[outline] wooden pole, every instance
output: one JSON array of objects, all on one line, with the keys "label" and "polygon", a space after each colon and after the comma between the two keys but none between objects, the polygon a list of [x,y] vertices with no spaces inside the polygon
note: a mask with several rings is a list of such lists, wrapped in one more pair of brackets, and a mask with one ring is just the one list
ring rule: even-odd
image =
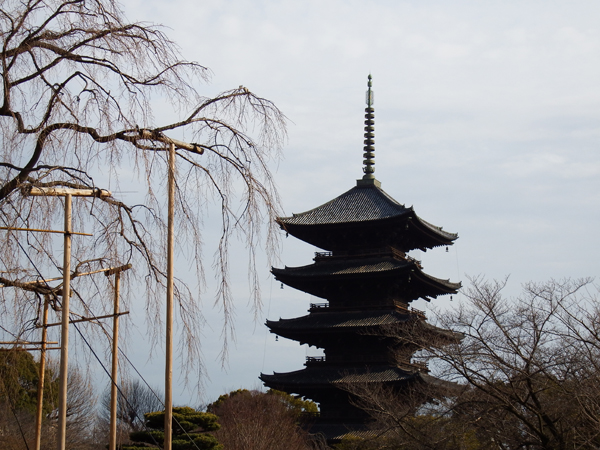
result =
[{"label": "wooden pole", "polygon": [[113,196],[111,192],[103,189],[86,189],[74,188],[52,187],[31,187],[29,191],[29,195],[36,196],[65,196],[69,195],[79,197],[87,197],[105,198]]},{"label": "wooden pole", "polygon": [[113,324],[112,351],[111,392],[110,431],[109,450],[116,450],[117,441],[117,406],[118,358],[118,343],[119,321],[119,303],[120,281],[120,272],[116,272],[115,277],[114,310]]},{"label": "wooden pole", "polygon": [[171,450],[172,446],[172,370],[173,360],[172,356],[173,338],[173,302],[174,254],[174,212],[175,190],[175,146],[172,142],[169,147],[168,164],[168,224],[167,247],[167,288],[166,311],[166,352],[165,375],[165,417],[164,450]]},{"label": "wooden pole", "polygon": [[59,396],[58,439],[57,446],[58,450],[65,450],[66,444],[66,434],[67,392],[68,366],[68,348],[69,324],[70,277],[71,277],[70,261],[71,249],[71,233],[72,199],[71,194],[65,194],[64,241],[63,283],[62,304],[61,350],[59,380]]},{"label": "wooden pole", "polygon": [[[74,319],[70,320],[70,323],[93,322],[95,322],[102,319],[108,318],[112,318],[116,315],[112,314],[108,314],[108,315],[97,316],[91,317],[83,317],[80,319]],[[58,323],[52,323],[47,325],[47,327],[50,327],[62,325],[62,321]],[[118,316],[124,315],[128,315],[130,311],[119,312]]]},{"label": "wooden pole", "polygon": [[43,404],[43,397],[45,377],[47,331],[47,327],[49,300],[47,294],[44,298],[44,302],[42,322],[42,333],[41,346],[39,370],[39,374],[37,398],[36,425],[36,443],[35,450],[41,450],[41,435]]},{"label": "wooden pole", "polygon": [[[126,265],[95,270],[94,271],[82,272],[83,273],[77,272],[71,274],[71,279],[75,278],[99,273],[104,273],[108,276],[121,271],[127,270],[131,268],[131,263]],[[53,278],[43,279],[29,281],[21,283],[24,285],[37,284],[42,284],[53,281],[61,280],[63,277],[57,277]],[[77,234],[83,234],[71,232],[72,235]],[[84,234],[86,235],[93,236],[90,234]]]},{"label": "wooden pole", "polygon": [[[28,228],[8,227],[0,227],[0,230],[22,231],[34,232],[53,233],[64,233],[64,231],[57,230],[37,229]],[[94,235],[88,233],[74,232],[72,230],[71,234],[74,235],[92,236]]]}]

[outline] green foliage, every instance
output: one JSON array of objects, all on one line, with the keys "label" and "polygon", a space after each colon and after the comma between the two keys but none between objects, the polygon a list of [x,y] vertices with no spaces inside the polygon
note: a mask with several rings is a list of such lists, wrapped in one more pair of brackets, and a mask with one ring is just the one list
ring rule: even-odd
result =
[{"label": "green foliage", "polygon": [[285,392],[272,389],[269,389],[268,394],[277,396],[281,398],[283,402],[287,404],[289,408],[299,415],[302,413],[317,414],[318,410],[317,404],[310,400],[304,400],[298,396],[293,396]]},{"label": "green foliage", "polygon": [[[35,414],[37,403],[37,393],[39,378],[39,363],[35,361],[31,353],[24,351],[11,351],[7,352],[0,352],[0,401],[15,411],[26,412],[31,414]],[[50,414],[56,402],[58,389],[57,385],[57,381],[50,370],[46,368],[44,396],[44,415]]]},{"label": "green foliage", "polygon": [[[472,431],[467,431],[460,434],[448,436],[448,439],[437,440],[437,442],[433,445],[424,439],[421,443],[416,441],[409,436],[404,436],[400,435],[396,432],[391,432],[377,437],[363,438],[356,436],[346,436],[337,444],[333,446],[334,450],[424,450],[434,448],[437,450],[484,450],[492,447],[491,442],[487,445],[481,445],[476,438]],[[441,427],[437,430],[433,431],[434,434],[443,434],[448,429],[440,423]]]},{"label": "green foliage", "polygon": [[[218,418],[213,414],[198,411],[190,407],[173,407],[172,450],[219,450],[223,448],[214,437],[206,432],[215,431],[219,429]],[[120,450],[139,450],[149,448],[146,444],[163,446],[164,442],[164,429],[165,411],[160,411],[144,414],[147,431],[138,431],[130,433],[130,440],[136,444],[132,445],[122,446]]]},{"label": "green foliage", "polygon": [[139,442],[153,444],[157,443],[161,446],[164,442],[164,431],[158,430],[151,430],[147,431],[135,431],[130,433],[130,439],[135,442]]},{"label": "green foliage", "polygon": [[[317,404],[309,400],[304,400],[300,397],[294,396],[282,391],[271,389],[269,389],[265,395],[272,395],[278,397],[294,415],[297,419],[302,413],[317,414],[318,410]],[[214,413],[228,400],[240,395],[253,395],[252,392],[246,389],[239,389],[222,395],[214,402],[207,406],[207,411]]]},{"label": "green foliage", "polygon": [[[190,407],[173,407],[173,430],[178,429],[182,432],[188,432],[195,429],[200,428],[206,431],[215,431],[219,429],[219,425],[216,416],[212,414],[197,411]],[[146,425],[151,428],[160,429],[164,429],[164,418],[165,414],[164,410],[145,414],[146,421]]]},{"label": "green foliage", "polygon": [[216,401],[212,403],[207,406],[207,410],[209,413],[213,413],[228,400],[237,395],[244,394],[248,394],[251,392],[246,389],[237,389],[226,394],[220,395]]}]

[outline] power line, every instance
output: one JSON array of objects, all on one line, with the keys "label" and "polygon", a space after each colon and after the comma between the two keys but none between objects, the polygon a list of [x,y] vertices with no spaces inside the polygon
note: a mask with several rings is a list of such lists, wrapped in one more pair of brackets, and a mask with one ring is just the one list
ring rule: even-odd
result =
[{"label": "power line", "polygon": [[[119,393],[128,405],[131,406],[131,404],[111,375],[76,323],[72,323],[79,335],[94,357],[111,381],[116,387]],[[43,276],[35,263],[17,238],[17,244],[33,267],[43,283],[50,289],[50,286]],[[161,404],[165,407],[164,402],[149,385],[145,379],[119,346],[119,351],[125,358],[130,365],[150,390],[159,400]],[[61,269],[41,244],[36,235],[33,236],[37,243],[57,269]],[[180,428],[190,440],[196,449],[200,450],[199,448],[181,424],[173,416],[173,420]],[[26,224],[28,223],[10,201],[9,203],[19,218]],[[74,288],[74,292],[86,309],[91,312],[90,308]],[[108,333],[101,322],[94,323],[101,326],[100,327],[107,337]],[[136,418],[142,423],[144,428],[149,431],[144,421],[136,414]],[[61,308],[63,306],[56,296],[55,300]],[[150,434],[155,444],[160,447],[160,446],[153,436]],[[6,220],[2,217],[4,224],[8,226]],[[18,339],[13,333],[9,332],[13,336]]]}]

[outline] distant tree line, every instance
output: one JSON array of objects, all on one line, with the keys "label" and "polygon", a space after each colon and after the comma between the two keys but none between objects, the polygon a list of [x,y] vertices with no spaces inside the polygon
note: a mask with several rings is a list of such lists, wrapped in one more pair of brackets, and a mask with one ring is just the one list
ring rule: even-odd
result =
[{"label": "distant tree line", "polygon": [[[35,423],[39,374],[39,364],[30,353],[19,348],[8,351],[0,351],[0,447],[4,450],[34,449],[35,437]],[[67,449],[94,450],[95,398],[90,382],[80,371],[72,369],[68,375],[69,400],[67,407]],[[58,419],[58,366],[51,363],[46,367],[43,399],[42,448],[55,448],[55,431]]]}]

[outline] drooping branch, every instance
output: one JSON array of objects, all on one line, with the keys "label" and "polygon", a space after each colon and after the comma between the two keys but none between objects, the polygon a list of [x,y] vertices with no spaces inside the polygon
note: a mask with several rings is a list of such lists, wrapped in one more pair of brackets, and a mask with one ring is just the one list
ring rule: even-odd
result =
[{"label": "drooping branch", "polygon": [[[79,225],[94,232],[94,239],[76,241],[74,260],[99,268],[112,264],[133,263],[131,286],[145,300],[150,323],[160,322],[158,299],[165,282],[163,239],[166,223],[160,195],[164,178],[164,150],[170,142],[176,144],[178,157],[177,200],[180,212],[176,212],[179,243],[194,258],[193,270],[198,278],[198,289],[194,292],[180,279],[175,289],[185,336],[183,341],[190,355],[199,355],[201,314],[198,305],[204,292],[203,227],[204,211],[214,203],[221,217],[213,267],[218,279],[215,300],[224,312],[224,336],[232,336],[232,296],[228,259],[233,234],[239,237],[250,253],[249,280],[256,311],[261,300],[255,258],[262,243],[262,224],[267,224],[265,249],[272,252],[276,235],[272,219],[278,214],[279,200],[270,170],[270,162],[277,157],[285,135],[285,116],[270,102],[241,87],[208,99],[200,94],[199,85],[207,79],[208,70],[200,64],[185,60],[159,26],[127,22],[115,0],[5,0],[0,6],[2,100],[0,104],[0,216],[6,226],[49,228],[63,217],[59,200],[30,198],[25,194],[30,186],[58,186],[76,188],[107,188],[96,183],[119,183],[121,172],[131,169],[141,182],[134,189],[141,193],[132,201],[115,191],[114,197],[79,201],[77,216]],[[6,281],[26,279],[34,271],[61,271],[51,240],[46,236],[12,234],[0,252],[1,270]],[[78,298],[82,308],[103,307],[101,288],[95,281],[76,279]],[[26,320],[32,306],[25,306],[27,295],[40,295],[15,286],[1,295],[0,306],[13,302],[14,315]],[[156,123],[152,111],[155,98],[171,105],[176,116],[167,123]]]}]

